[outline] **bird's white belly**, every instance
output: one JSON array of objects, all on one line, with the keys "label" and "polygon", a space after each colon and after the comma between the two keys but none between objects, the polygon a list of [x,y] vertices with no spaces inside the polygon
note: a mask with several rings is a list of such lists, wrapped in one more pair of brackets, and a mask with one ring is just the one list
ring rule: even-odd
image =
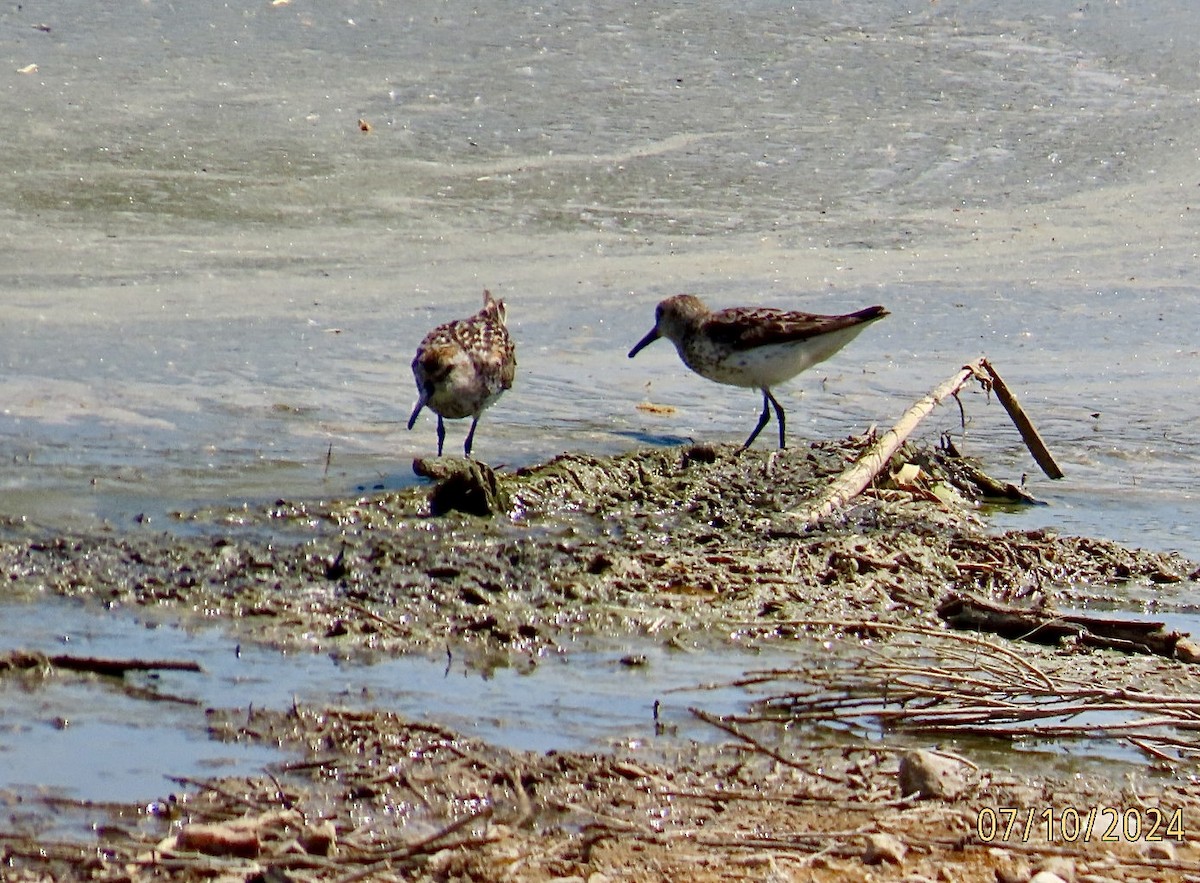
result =
[{"label": "bird's white belly", "polygon": [[494,402],[498,395],[489,394],[480,385],[468,383],[463,385],[439,387],[430,398],[427,404],[435,412],[448,419],[459,419],[476,415]]},{"label": "bird's white belly", "polygon": [[766,345],[739,350],[721,346],[701,337],[694,339],[687,350],[680,349],[680,356],[689,367],[705,378],[724,384],[752,388],[769,388],[788,380],[830,357],[856,336],[866,325],[860,324],[800,341]]}]

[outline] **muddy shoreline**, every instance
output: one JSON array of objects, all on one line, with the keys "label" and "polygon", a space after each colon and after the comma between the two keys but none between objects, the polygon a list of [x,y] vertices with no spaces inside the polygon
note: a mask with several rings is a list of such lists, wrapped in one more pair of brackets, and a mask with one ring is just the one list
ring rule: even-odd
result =
[{"label": "muddy shoreline", "polygon": [[[268,507],[179,512],[180,531],[26,536],[18,524],[0,547],[10,598],[71,597],[108,609],[137,609],[172,621],[218,623],[244,641],[355,658],[359,654],[448,654],[471,665],[536,665],[578,637],[635,635],[670,645],[719,651],[722,646],[795,646],[799,668],[831,659],[862,660],[912,650],[913,631],[895,635],[863,627],[875,622],[918,630],[916,640],[935,644],[938,602],[952,591],[1043,609],[1143,605],[1154,612],[1184,609],[1200,573],[1195,562],[1048,530],[994,533],[972,497],[979,491],[946,452],[906,446],[901,460],[921,468],[899,482],[882,481],[841,514],[806,530],[794,516],[863,446],[863,438],[768,452],[690,445],[607,457],[568,454],[535,468],[499,473],[460,461],[417,464],[430,483],[405,491],[327,502],[280,500]],[[726,879],[730,865],[745,876],[812,879],[862,872],[864,859],[879,880],[957,866],[954,879],[1028,879],[1042,860],[1067,858],[1098,873],[1149,869],[1163,877],[1200,869],[1189,828],[1182,839],[1119,841],[1097,854],[1054,834],[1041,842],[983,842],[978,830],[980,808],[1167,805],[1191,813],[1193,760],[1147,756],[1146,778],[1062,782],[979,766],[966,758],[961,789],[951,796],[901,800],[896,768],[921,738],[828,740],[818,726],[800,756],[770,748],[779,737],[771,720],[729,730],[722,748],[679,744],[672,752],[598,755],[514,752],[462,738],[430,723],[374,711],[216,709],[209,711],[213,738],[281,744],[298,756],[261,777],[188,783],[148,816],[145,809],[114,806],[75,809],[104,818],[101,841],[41,843],[35,829],[0,842],[10,879]],[[1191,695],[1192,667],[1170,658],[998,640],[1039,670],[1070,682],[1124,685],[1153,695]],[[213,823],[212,841],[187,839]]]}]

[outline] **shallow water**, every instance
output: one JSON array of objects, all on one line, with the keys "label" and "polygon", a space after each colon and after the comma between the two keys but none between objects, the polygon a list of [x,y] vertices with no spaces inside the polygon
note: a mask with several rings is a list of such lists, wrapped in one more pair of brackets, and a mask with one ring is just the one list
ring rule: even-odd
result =
[{"label": "shallow water", "polygon": [[[720,653],[669,648],[647,640],[581,642],[519,665],[482,670],[461,660],[417,656],[353,661],[330,655],[288,654],[240,644],[217,628],[192,630],[120,613],[104,614],[70,601],[1,604],[0,654],[16,649],[103,659],[171,660],[200,663],[203,672],[156,671],[115,680],[65,674],[45,680],[10,677],[0,687],[0,706],[6,710],[0,736],[0,794],[9,824],[43,811],[42,799],[149,805],[179,791],[180,779],[256,774],[290,758],[289,752],[266,745],[225,744],[210,738],[205,708],[276,709],[310,705],[389,710],[414,720],[435,720],[464,735],[527,751],[590,751],[618,745],[653,754],[681,741],[720,741],[726,734],[697,720],[688,709],[694,706],[715,715],[743,713],[751,702],[787,690],[784,681],[761,687],[730,686],[746,673],[824,665],[839,650],[825,643],[721,649]],[[1141,753],[1115,740],[1022,740],[1018,743],[969,737],[945,742],[995,769],[1043,769],[1065,774],[1116,762],[1144,769]],[[804,725],[765,731],[762,737],[779,741],[779,750],[802,752],[815,741],[844,740],[847,746],[884,738],[876,722],[866,717],[855,727]],[[1193,614],[1166,614],[1169,629],[1200,634],[1200,618]],[[91,824],[64,813],[62,825]],[[1121,714],[1099,714],[1097,720],[1118,721]],[[889,745],[901,744],[905,737],[888,734]]]},{"label": "shallow water", "polygon": [[[1073,4],[742,3],[675,10],[548,4],[517,11],[450,2],[407,16],[386,3],[234,4],[211,10],[156,3],[111,9],[80,1],[0,12],[11,41],[0,87],[9,175],[0,180],[0,333],[6,382],[0,429],[0,509],[49,521],[128,516],[198,499],[325,495],[411,481],[408,460],[433,448],[431,422],[403,430],[414,396],[407,361],[428,326],[475,309],[485,284],[507,299],[521,364],[517,387],[484,418],[477,454],[493,463],[529,463],[568,449],[618,450],[643,441],[743,438],[759,407],[753,393],[710,385],[684,371],[665,343],[625,360],[661,296],[686,288],[718,304],[767,303],[830,312],[882,301],[894,312],[843,353],[782,391],[795,438],[839,434],[894,420],[907,404],[970,358],[986,352],[1022,396],[1071,478],[1035,489],[1060,505],[1046,520],[1200,553],[1175,527],[1196,514],[1196,376],[1193,197],[1196,181],[1196,12],[1183,3]],[[972,408],[979,445],[1013,476],[1032,467],[998,411]],[[680,409],[669,418],[636,411],[645,397]],[[1127,493],[1144,496],[1144,517],[1122,512]],[[928,432],[956,424],[950,408]]]},{"label": "shallow water", "polygon": [[452,658],[409,657],[351,661],[318,654],[285,654],[240,644],[217,629],[193,630],[64,602],[0,605],[0,654],[17,649],[83,657],[191,661],[201,664],[201,673],[163,670],[118,680],[64,676],[43,681],[8,678],[0,686],[0,791],[62,796],[78,800],[143,802],[161,799],[179,788],[169,778],[253,774],[288,755],[268,747],[223,744],[208,738],[205,708],[286,709],[294,704],[387,709],[406,717],[435,719],[463,734],[524,751],[587,750],[620,742],[633,747],[659,742],[658,725],[690,739],[707,740],[722,735],[693,719],[686,708],[697,704],[717,715],[742,709],[747,694],[736,688],[708,689],[752,667],[784,666],[798,657],[784,650],[730,650],[717,654],[670,649],[648,641],[582,643],[518,666],[484,670]]},{"label": "shallow water", "polygon": [[[730,686],[747,672],[820,666],[839,650],[824,643],[686,651],[643,639],[586,641],[521,664],[489,669],[451,658],[410,657],[348,660],[321,654],[286,654],[238,643],[217,628],[185,630],[173,624],[62,602],[0,605],[0,654],[19,649],[92,658],[173,660],[199,663],[202,672],[159,670],[115,680],[63,674],[48,679],[7,677],[0,687],[0,792],[9,825],[44,812],[42,799],[146,804],[167,800],[182,787],[178,779],[258,774],[291,756],[268,745],[225,744],[209,737],[205,708],[282,709],[297,706],[386,709],[407,718],[434,720],[463,734],[520,751],[591,750],[618,745],[652,754],[680,741],[720,742],[726,734],[697,720],[688,709],[694,706],[716,715],[743,713],[752,701],[787,691],[784,680],[761,688]],[[1023,741],[1018,743],[967,737],[948,741],[991,767],[1075,772],[1115,761],[1143,769],[1142,754],[1116,740]],[[763,733],[786,749],[802,753],[816,742],[845,739],[848,746],[883,738],[876,722],[866,717],[855,727],[800,725]],[[1168,628],[1200,635],[1200,616],[1166,615]],[[64,812],[61,825],[83,824]],[[901,744],[905,737],[891,733],[888,744]],[[1122,716],[1110,713],[1097,718],[1113,722]]]},{"label": "shallow water", "polygon": [[[106,522],[124,530],[175,528],[168,512],[202,504],[338,495],[411,483],[410,458],[433,452],[433,422],[403,428],[415,396],[408,361],[429,326],[475,310],[485,285],[507,300],[520,363],[517,385],[482,420],[474,452],[494,465],[526,465],[568,450],[615,452],[638,444],[742,440],[758,413],[757,395],[696,379],[663,342],[628,361],[660,298],[687,289],[720,306],[756,303],[835,313],[880,302],[893,312],[833,359],[780,391],[794,440],[842,435],[893,422],[909,404],[970,359],[986,353],[1019,395],[1068,475],[1056,484],[1041,478],[998,406],[964,395],[970,426],[959,446],[1053,505],[995,518],[998,526],[1048,526],[1200,557],[1200,473],[1196,265],[1200,12],[1189,3],[902,2],[712,3],[666,8],[610,2],[485,8],[452,0],[410,11],[385,2],[179,4],[66,1],[0,9],[0,136],[5,174],[0,177],[0,512],[55,531]],[[953,405],[926,421],[924,436],[961,432]],[[298,660],[258,660],[286,690]],[[31,621],[5,620],[4,639],[22,644]],[[128,654],[150,647],[158,631],[135,630]],[[675,408],[668,416],[636,409],[645,399]],[[452,424],[448,447],[459,445],[466,426]]]}]

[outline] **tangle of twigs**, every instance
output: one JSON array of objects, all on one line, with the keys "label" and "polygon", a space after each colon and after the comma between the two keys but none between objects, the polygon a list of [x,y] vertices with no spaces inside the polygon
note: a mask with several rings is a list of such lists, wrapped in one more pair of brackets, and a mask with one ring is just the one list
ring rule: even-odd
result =
[{"label": "tangle of twigs", "polygon": [[844,623],[847,630],[874,633],[893,630],[897,637],[881,647],[864,647],[868,657],[852,662],[831,661],[827,666],[752,671],[734,683],[769,692],[751,715],[722,718],[728,723],[795,721],[837,725],[857,730],[998,737],[1008,739],[1079,739],[1125,743],[1160,761],[1179,762],[1200,757],[1200,695],[1149,693],[1124,684],[1081,681],[1075,670],[1049,671],[985,639],[910,626],[889,627],[877,622]]}]

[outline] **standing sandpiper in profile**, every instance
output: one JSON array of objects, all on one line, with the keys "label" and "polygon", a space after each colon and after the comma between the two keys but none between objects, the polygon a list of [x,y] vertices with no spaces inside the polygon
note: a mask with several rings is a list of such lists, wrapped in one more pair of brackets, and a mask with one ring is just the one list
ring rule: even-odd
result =
[{"label": "standing sandpiper in profile", "polygon": [[449,322],[435,328],[422,340],[412,364],[419,397],[408,423],[408,430],[412,429],[422,408],[427,406],[437,414],[438,457],[442,455],[445,437],[444,419],[474,418],[464,444],[464,454],[470,456],[476,427],[483,410],[495,402],[503,392],[512,386],[516,370],[515,348],[505,325],[505,303],[494,299],[489,290],[484,290],[484,307],[469,318]]},{"label": "standing sandpiper in profile", "polygon": [[630,358],[662,336],[673,342],[683,362],[695,373],[721,384],[760,389],[763,394],[763,409],[758,422],[742,449],[749,447],[769,421],[772,405],[779,425],[779,448],[785,448],[785,412],[770,389],[829,358],[871,323],[889,314],[883,306],[873,306],[846,315],[821,315],[767,308],[731,308],[713,312],[694,295],[680,294],[664,300],[657,305],[655,327],[628,352]]}]

